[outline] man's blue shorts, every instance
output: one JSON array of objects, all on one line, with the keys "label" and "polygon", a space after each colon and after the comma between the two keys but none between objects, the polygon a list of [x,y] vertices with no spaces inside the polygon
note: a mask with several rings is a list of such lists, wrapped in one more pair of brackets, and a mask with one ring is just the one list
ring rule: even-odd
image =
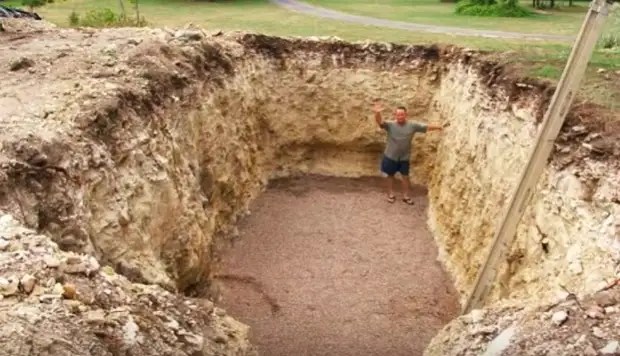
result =
[{"label": "man's blue shorts", "polygon": [[394,176],[397,172],[404,176],[409,176],[409,160],[403,161],[396,161],[391,159],[384,155],[382,159],[381,166],[381,171],[389,176]]}]

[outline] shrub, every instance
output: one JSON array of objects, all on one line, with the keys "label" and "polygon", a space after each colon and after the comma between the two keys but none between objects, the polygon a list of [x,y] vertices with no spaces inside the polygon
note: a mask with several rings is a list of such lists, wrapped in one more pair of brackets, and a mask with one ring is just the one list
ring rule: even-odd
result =
[{"label": "shrub", "polygon": [[82,26],[89,27],[107,27],[115,25],[119,22],[120,18],[114,11],[108,8],[99,9],[88,11],[81,22]]},{"label": "shrub", "polygon": [[25,6],[27,6],[32,12],[32,9],[43,6],[49,2],[45,0],[22,0],[22,5]]},{"label": "shrub", "polygon": [[74,27],[79,25],[79,14],[74,11],[72,11],[69,16],[69,24]]},{"label": "shrub", "polygon": [[620,48],[620,5],[615,5],[610,12],[603,34],[598,44],[601,48],[606,49]]},{"label": "shrub", "polygon": [[508,3],[504,2],[496,3],[481,3],[480,1],[470,0],[462,0],[456,6],[455,13],[462,15],[486,17],[528,17],[533,13],[515,3]]},{"label": "shrub", "polygon": [[69,19],[70,25],[75,26],[80,25],[86,27],[102,28],[103,27],[141,27],[149,25],[144,18],[136,19],[132,17],[127,17],[116,13],[112,10],[108,8],[98,9],[87,12],[81,20],[78,14],[71,14]]}]

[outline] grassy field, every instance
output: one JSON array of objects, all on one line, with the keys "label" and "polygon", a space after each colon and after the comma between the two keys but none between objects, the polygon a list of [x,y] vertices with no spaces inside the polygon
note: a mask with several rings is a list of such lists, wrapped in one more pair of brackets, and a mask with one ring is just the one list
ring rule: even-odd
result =
[{"label": "grassy field", "polygon": [[565,35],[576,35],[587,11],[588,2],[577,2],[574,7],[561,7],[552,11],[538,12],[527,18],[487,18],[471,16],[454,16],[455,5],[450,3],[442,3],[437,0],[306,0],[306,2],[319,6],[353,14],[393,20],[435,25],[518,32]]},{"label": "grassy field", "polygon": [[[434,43],[453,44],[471,48],[496,51],[508,51],[508,54],[498,56],[504,62],[512,62],[527,75],[555,79],[559,78],[570,51],[570,45],[537,41],[509,40],[422,33],[345,23],[297,14],[271,4],[266,0],[222,0],[214,2],[182,0],[140,0],[140,12],[152,27],[182,27],[189,22],[209,29],[244,30],[284,36],[337,36],[346,40],[365,40],[423,44]],[[620,108],[620,76],[615,76],[610,80],[608,74],[620,70],[620,51],[597,51],[591,60],[585,88],[582,92],[593,100]],[[119,11],[118,0],[57,0],[54,4],[35,10],[44,18],[61,26],[69,26],[69,14],[74,11],[82,15],[90,10],[105,8]],[[566,15],[562,21],[552,21],[545,17],[530,19],[541,26],[535,31],[533,25],[521,27],[535,32],[571,33],[579,26],[583,13]],[[430,14],[441,12],[433,12],[430,0],[383,0],[383,4],[394,3],[393,7],[384,5],[382,15],[402,13],[405,17],[405,9],[395,11],[407,1],[413,4],[409,13],[417,13],[418,19],[426,11]],[[500,24],[497,19],[485,19],[475,18],[476,23],[488,23],[479,28],[507,30],[520,27],[514,24],[515,19],[502,19]],[[454,6],[436,3],[434,8],[444,8],[442,16],[449,20],[437,22],[446,25],[463,26],[471,18],[448,14],[446,8]],[[370,10],[363,5],[369,4],[372,0],[360,0],[357,12]],[[333,6],[351,4],[351,0],[328,0]],[[2,4],[20,5],[20,0],[11,0]],[[543,28],[544,23],[548,23],[547,32]],[[309,0],[317,3],[325,0]],[[490,21],[496,21],[495,28]],[[467,25],[476,27],[470,21]],[[606,74],[599,73],[602,68]],[[130,9],[128,2],[125,6]]]}]

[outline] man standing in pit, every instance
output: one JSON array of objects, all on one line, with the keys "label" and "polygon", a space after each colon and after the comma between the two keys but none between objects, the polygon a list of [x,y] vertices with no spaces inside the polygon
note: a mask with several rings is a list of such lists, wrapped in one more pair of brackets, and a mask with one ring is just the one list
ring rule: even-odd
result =
[{"label": "man standing in pit", "polygon": [[381,172],[387,176],[388,198],[388,202],[392,203],[396,200],[393,190],[394,175],[398,172],[401,176],[401,180],[403,191],[403,201],[410,205],[414,204],[413,200],[409,197],[409,156],[412,140],[415,133],[425,133],[429,131],[443,130],[441,126],[431,125],[408,121],[406,108],[402,106],[398,107],[395,112],[395,120],[383,120],[381,114],[383,108],[380,100],[376,99],[373,109],[376,123],[387,132],[387,142],[381,164]]}]

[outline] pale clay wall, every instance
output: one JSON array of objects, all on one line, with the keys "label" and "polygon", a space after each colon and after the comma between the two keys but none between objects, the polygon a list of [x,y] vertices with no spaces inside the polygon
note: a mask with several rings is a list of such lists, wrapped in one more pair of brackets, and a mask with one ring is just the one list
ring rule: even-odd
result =
[{"label": "pale clay wall", "polygon": [[[448,75],[444,77],[435,97],[434,107],[452,123],[438,149],[437,166],[429,184],[430,194],[429,223],[439,246],[440,259],[453,277],[464,301],[473,286],[478,269],[485,257],[505,205],[521,174],[536,134],[535,119],[527,109],[513,105],[507,108],[502,101],[491,102],[480,86],[475,75],[462,66],[454,66]],[[500,288],[495,288],[491,298],[506,297],[523,299],[532,298],[541,299],[554,298],[564,293],[560,285],[577,294],[591,293],[614,278],[616,265],[620,257],[620,244],[617,240],[620,223],[620,205],[610,201],[619,195],[619,168],[587,159],[558,172],[552,165],[546,169],[537,192],[525,212],[512,250],[510,268],[505,263],[500,276]],[[600,178],[590,202],[586,201],[588,189],[574,173],[578,172],[588,183],[593,178]],[[544,234],[548,240],[549,254],[544,254],[541,243]]]}]

